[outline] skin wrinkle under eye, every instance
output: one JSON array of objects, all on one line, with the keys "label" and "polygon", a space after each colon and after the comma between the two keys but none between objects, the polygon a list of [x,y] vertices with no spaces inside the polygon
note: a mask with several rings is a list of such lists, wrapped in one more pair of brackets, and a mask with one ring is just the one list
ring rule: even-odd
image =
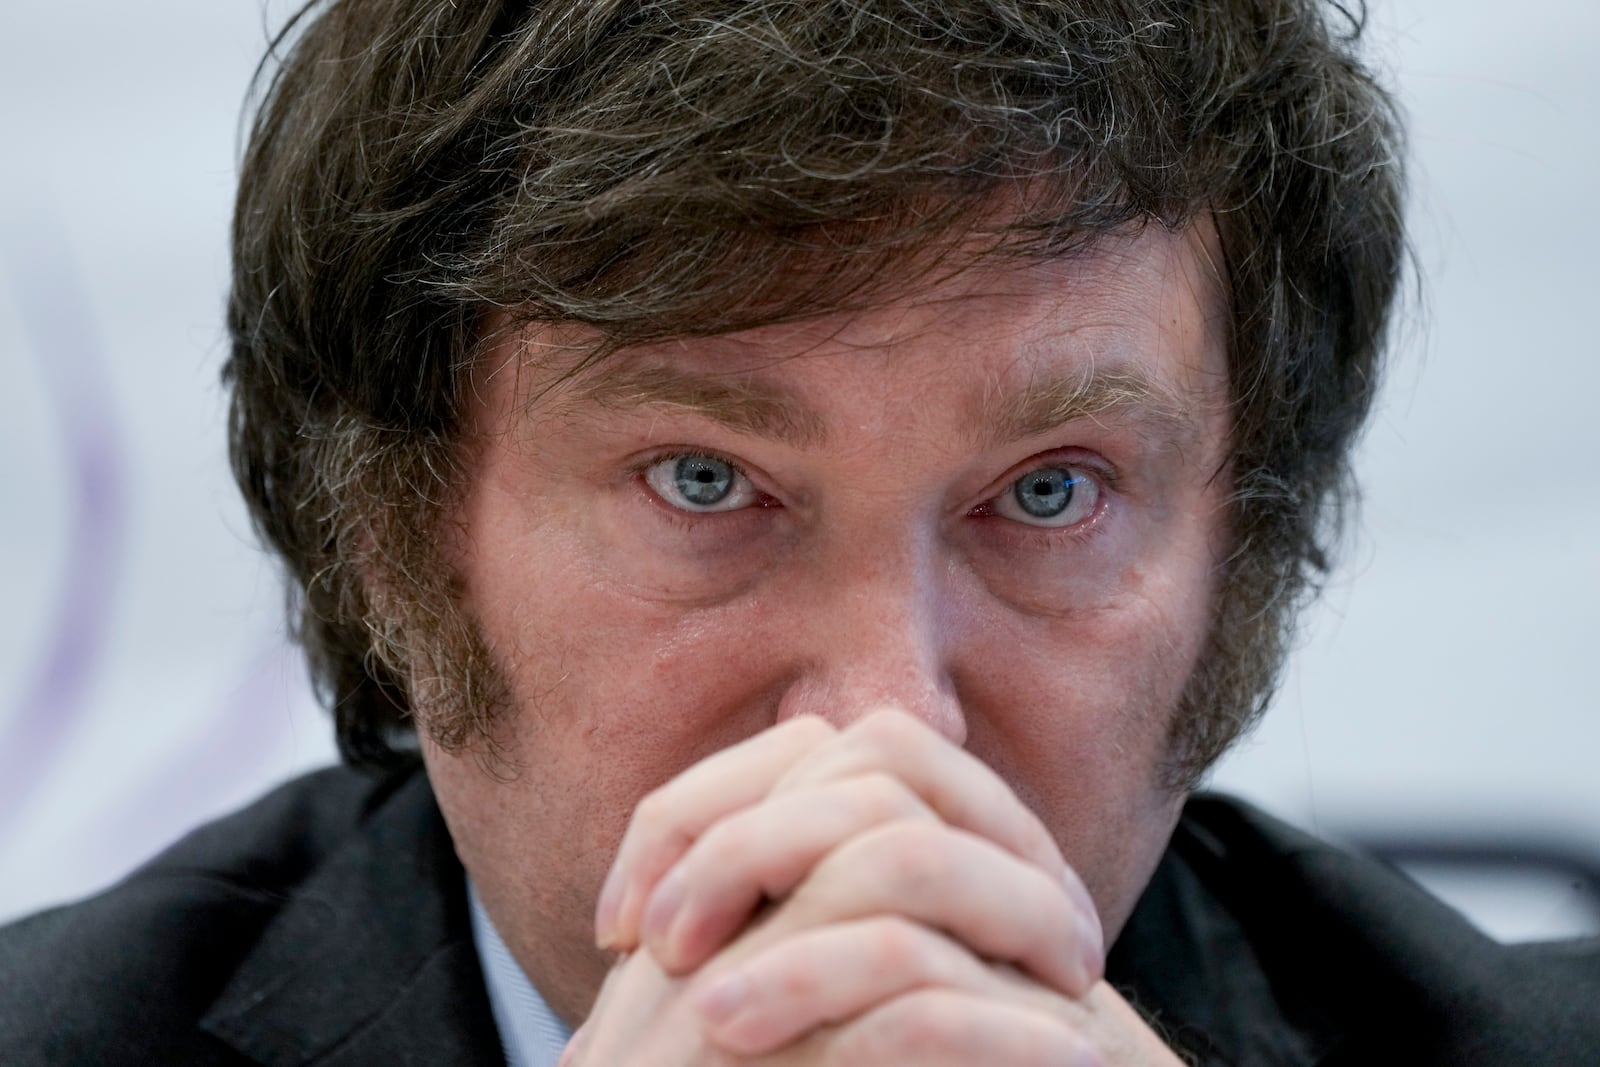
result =
[{"label": "skin wrinkle under eye", "polygon": [[[1116,482],[1108,470],[1098,473],[1090,466],[1042,453],[992,486],[989,497],[977,507],[963,510],[965,516],[998,519],[1012,532],[978,541],[959,539],[994,562],[1012,551],[1023,553],[1013,561],[1035,560],[990,589],[1035,618],[1063,617],[1088,611],[1104,596],[1103,583],[1110,573],[1096,564],[1073,569],[1078,576],[1062,584],[1066,571],[1049,578],[1036,569],[1046,554],[1070,547],[1100,553],[1106,550],[1090,547],[1106,537],[1125,538],[1131,519],[1102,513],[1104,494]],[[653,602],[707,607],[737,601],[758,574],[747,565],[759,543],[765,552],[775,546],[766,537],[774,532],[764,521],[752,527],[750,517],[730,526],[724,524],[752,510],[748,502],[729,507],[693,508],[674,501],[674,489],[653,483],[647,472],[654,466],[669,482],[676,460],[699,456],[730,464],[756,500],[764,495],[752,485],[738,460],[720,449],[679,447],[664,455],[658,452],[644,468],[634,467],[655,502],[652,510],[666,539],[658,543],[678,567],[690,567],[665,586],[608,572],[604,582],[608,588],[627,589]],[[1086,514],[1075,514],[1066,522],[1039,521],[1012,513],[1011,501],[1019,481],[1046,469],[1078,471],[1078,482],[1090,485]],[[1085,579],[1085,574],[1099,574],[1099,580]]]},{"label": "skin wrinkle under eye", "polygon": [[[987,538],[987,549],[977,549],[992,559],[1033,560],[990,589],[1037,618],[1065,617],[1097,610],[1110,572],[1094,564],[1057,573],[1052,578],[1037,569],[1046,556],[1066,548],[1101,553],[1107,549],[1094,547],[1103,538],[1124,539],[1136,520],[1117,512],[1104,514],[1107,490],[1116,484],[1109,472],[1096,473],[1091,467],[1041,456],[995,484],[988,499],[964,513],[967,517],[1001,519],[1009,534]],[[734,528],[721,525],[750,509],[747,503],[728,508],[690,508],[671,502],[672,493],[651,485],[657,504],[656,516],[667,516],[665,528],[695,539],[696,547],[678,563],[715,568],[716,580],[686,598],[682,586],[666,599],[680,602],[725,603],[740,596],[748,581],[729,581],[729,576],[742,570],[752,528],[746,520]],[[1021,515],[1013,497],[1020,482],[1042,470],[1076,470],[1078,484],[1089,486],[1086,497],[1075,504],[1070,522],[1040,521]],[[687,456],[704,455],[739,468],[738,462],[725,455],[688,449],[655,459],[656,465]],[[678,578],[695,583],[707,579],[712,572],[699,571],[690,579],[687,571]]]}]

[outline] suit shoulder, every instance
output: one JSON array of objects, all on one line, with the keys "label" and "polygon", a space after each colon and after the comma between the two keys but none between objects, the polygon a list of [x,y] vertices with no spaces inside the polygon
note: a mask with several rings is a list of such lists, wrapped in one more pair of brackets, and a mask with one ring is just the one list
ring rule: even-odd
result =
[{"label": "suit shoulder", "polygon": [[1399,870],[1380,860],[1322,841],[1235,800],[1207,795],[1190,801],[1173,848],[1245,930],[1281,999],[1298,996],[1324,1015],[1340,1014],[1350,1026],[1343,1056],[1329,1063],[1390,1062],[1469,1064],[1562,1064],[1586,1061],[1600,1052],[1600,1017],[1592,1008],[1600,999],[1600,938],[1541,946],[1505,945],[1494,941]]},{"label": "suit shoulder", "polygon": [[85,900],[32,915],[0,929],[0,1063],[230,1063],[233,1055],[194,1026],[293,890],[381,804],[393,785],[338,768],[297,778],[236,813],[200,827],[108,889]]}]

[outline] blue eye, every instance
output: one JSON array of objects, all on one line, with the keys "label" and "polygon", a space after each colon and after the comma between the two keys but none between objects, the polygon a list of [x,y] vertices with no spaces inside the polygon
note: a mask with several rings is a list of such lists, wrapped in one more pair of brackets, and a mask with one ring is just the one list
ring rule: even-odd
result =
[{"label": "blue eye", "polygon": [[712,455],[688,454],[658,460],[645,469],[644,476],[647,484],[669,505],[689,512],[719,512],[736,510],[750,505],[758,495],[746,476],[732,463]]},{"label": "blue eye", "polygon": [[996,499],[993,506],[996,512],[1006,518],[1032,525],[1051,527],[1071,526],[1093,515],[1099,496],[1099,485],[1087,472],[1075,467],[1042,467],[1027,473],[1015,481],[1008,492]]}]

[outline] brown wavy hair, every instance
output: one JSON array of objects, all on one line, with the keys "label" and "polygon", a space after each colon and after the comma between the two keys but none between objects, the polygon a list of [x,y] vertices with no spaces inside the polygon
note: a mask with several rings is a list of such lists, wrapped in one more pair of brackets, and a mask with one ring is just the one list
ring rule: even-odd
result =
[{"label": "brown wavy hair", "polygon": [[1260,713],[1272,693],[1299,607],[1325,574],[1352,494],[1348,455],[1372,402],[1392,304],[1403,272],[1401,129],[1394,102],[1357,57],[1364,10],[1306,0],[554,0],[457,4],[428,0],[315,0],[289,21],[262,66],[236,209],[230,311],[231,461],[260,533],[288,569],[292,620],[349,762],[374,767],[413,759],[416,721],[450,749],[488,734],[502,694],[435,547],[461,491],[455,455],[467,384],[489,318],[593,327],[597,360],[638,342],[727,332],[891,299],[957,244],[987,257],[1064,255],[1111,231],[1215,221],[1231,308],[1233,540],[1206,649],[1174,720],[1173,782],[1187,785]]}]

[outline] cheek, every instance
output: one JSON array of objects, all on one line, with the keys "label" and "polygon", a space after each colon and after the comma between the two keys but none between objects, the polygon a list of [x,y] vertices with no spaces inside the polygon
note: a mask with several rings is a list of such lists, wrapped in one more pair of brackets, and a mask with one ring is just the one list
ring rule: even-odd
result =
[{"label": "cheek", "polygon": [[999,629],[974,652],[992,669],[968,674],[966,703],[984,713],[969,716],[969,748],[996,769],[1055,832],[1064,852],[1088,883],[1109,920],[1135,897],[1175,818],[1182,798],[1159,784],[1172,712],[1198,654],[1205,625],[1205,597],[1169,573],[1127,575],[1126,591],[1093,609],[1027,625]]},{"label": "cheek", "polygon": [[1030,625],[999,627],[973,649],[973,668],[966,677],[967,704],[985,709],[992,729],[1003,732],[1011,752],[1004,761],[1022,760],[1041,771],[1029,783],[1038,789],[1088,791],[1107,781],[1108,772],[1125,768],[1132,780],[1145,781],[1145,771],[1160,759],[1171,712],[1191,668],[1198,640],[1160,601],[1128,595],[1108,605]]},{"label": "cheek", "polygon": [[783,675],[767,662],[764,650],[781,646],[768,632],[774,617],[754,595],[699,609],[645,597],[617,578],[609,557],[593,538],[570,538],[574,551],[552,555],[544,551],[482,567],[474,583],[485,640],[498,655],[515,705],[506,740],[515,758],[552,782],[569,782],[584,775],[583,792],[606,801],[605,820],[620,829],[639,797],[702,758],[769,725]]}]

